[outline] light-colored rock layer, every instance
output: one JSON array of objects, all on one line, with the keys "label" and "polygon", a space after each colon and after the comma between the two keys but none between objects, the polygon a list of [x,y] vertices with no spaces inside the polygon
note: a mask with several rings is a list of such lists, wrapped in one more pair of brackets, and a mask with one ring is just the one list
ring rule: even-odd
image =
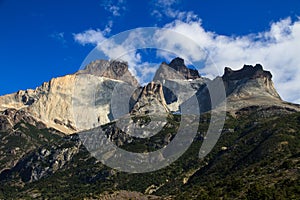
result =
[{"label": "light-colored rock layer", "polygon": [[81,130],[88,129],[110,122],[110,97],[116,84],[121,83],[120,81],[107,78],[94,76],[89,74],[82,74],[80,75],[68,75],[61,77],[51,79],[51,81],[43,83],[42,85],[34,90],[19,91],[16,93],[5,95],[0,97],[0,110],[5,110],[9,108],[21,109],[29,113],[36,119],[41,121],[47,125],[68,134]]}]

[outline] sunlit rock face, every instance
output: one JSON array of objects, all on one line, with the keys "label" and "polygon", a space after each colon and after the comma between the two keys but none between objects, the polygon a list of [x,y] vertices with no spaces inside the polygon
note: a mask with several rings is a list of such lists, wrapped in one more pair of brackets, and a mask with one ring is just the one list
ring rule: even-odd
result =
[{"label": "sunlit rock face", "polygon": [[47,126],[55,128],[65,133],[73,133],[77,131],[87,129],[110,122],[111,120],[109,116],[110,112],[110,103],[109,99],[113,91],[115,85],[122,81],[101,77],[94,76],[89,74],[79,75],[73,74],[62,77],[54,78],[49,81],[44,83],[39,87],[34,90],[18,91],[18,92],[0,97],[1,109],[2,110],[9,108],[21,109],[31,114],[35,118],[46,124]]},{"label": "sunlit rock face", "polygon": [[92,128],[109,122],[114,119],[111,116],[110,101],[115,85],[123,83],[129,83],[137,87],[139,82],[129,73],[128,66],[125,62],[99,60],[91,63],[85,69],[81,70],[74,74],[51,79],[49,82],[45,82],[39,87],[35,89],[21,90],[13,94],[5,95],[0,97],[0,109],[5,110],[9,108],[13,108],[18,110],[22,109],[31,114],[35,118],[41,121],[47,125],[68,134],[83,130]]}]

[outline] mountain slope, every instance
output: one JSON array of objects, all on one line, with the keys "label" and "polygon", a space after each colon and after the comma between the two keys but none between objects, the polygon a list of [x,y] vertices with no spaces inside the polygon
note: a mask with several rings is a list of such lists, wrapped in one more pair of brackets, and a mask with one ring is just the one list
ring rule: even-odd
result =
[{"label": "mountain slope", "polygon": [[[231,109],[238,109],[252,105],[264,105],[268,106],[275,105],[285,107],[290,107],[291,105],[283,101],[282,100],[276,90],[272,81],[272,74],[268,71],[264,71],[261,65],[258,64],[254,66],[249,65],[245,65],[241,70],[234,71],[229,68],[225,68],[224,73],[222,77],[226,90],[227,102],[229,103],[228,108]],[[299,109],[299,106],[294,105],[294,109]]]},{"label": "mountain slope", "polygon": [[194,95],[197,91],[205,86],[210,80],[206,78],[200,76],[198,71],[195,69],[191,69],[186,66],[183,59],[177,57],[177,58],[173,59],[169,64],[163,62],[157,70],[153,79],[155,82],[159,81],[163,86],[163,91],[164,95],[167,105],[168,109],[173,112],[177,112],[180,111],[180,105],[186,101]]},{"label": "mountain slope", "polygon": [[[140,192],[146,194],[152,194],[166,198],[189,199],[213,199],[223,197],[237,199],[278,198],[296,198],[300,192],[299,184],[300,154],[300,140],[299,136],[300,126],[300,113],[276,115],[269,117],[257,116],[257,108],[253,108],[235,119],[228,114],[226,122],[220,139],[210,154],[202,160],[198,159],[199,148],[203,140],[209,123],[210,116],[206,114],[201,117],[198,133],[192,145],[186,153],[170,166],[154,172],[141,174],[132,174],[124,173],[108,168],[90,156],[76,135],[46,145],[26,156],[8,173],[2,174],[1,187],[3,192],[8,187],[13,187],[18,192],[2,193],[6,197],[22,198],[34,196],[39,199],[46,198],[72,198],[95,197],[106,191],[116,191],[123,190]],[[169,133],[176,134],[180,117],[174,116],[169,119],[168,125],[159,134],[148,139],[139,139],[135,138],[134,143],[128,136],[124,137],[125,133],[114,127],[114,123],[103,127],[109,135],[115,135],[111,138],[119,147],[136,152],[152,151],[168,143]],[[32,167],[31,174],[42,174],[36,179],[25,179],[30,176],[25,172],[28,166]],[[58,168],[51,164],[51,158],[63,159]],[[58,156],[63,152],[68,155],[68,152],[74,152],[69,156]],[[25,186],[20,186],[25,180]],[[155,144],[161,144],[155,148]],[[119,142],[120,138],[123,142]]]},{"label": "mountain slope", "polygon": [[20,110],[8,109],[0,113],[0,139],[1,143],[0,148],[0,173],[11,168],[24,156],[28,153],[37,148],[41,146],[59,139],[63,136],[63,134],[54,129],[47,129],[45,124],[41,122],[35,120],[30,114]]}]

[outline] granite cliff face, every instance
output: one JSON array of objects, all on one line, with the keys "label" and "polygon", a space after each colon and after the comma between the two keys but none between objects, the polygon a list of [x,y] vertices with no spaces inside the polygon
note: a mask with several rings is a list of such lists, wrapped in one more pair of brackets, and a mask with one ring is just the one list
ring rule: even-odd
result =
[{"label": "granite cliff face", "polygon": [[54,78],[38,87],[34,90],[31,89],[3,96],[0,97],[0,110],[3,111],[10,108],[18,110],[24,110],[37,120],[42,122],[48,126],[68,134],[83,130],[92,128],[109,122],[114,119],[110,115],[110,98],[115,86],[125,82],[125,80],[131,84],[137,85],[137,80],[129,73],[127,64],[122,62],[112,61],[112,62],[100,60],[92,63],[83,70],[71,75],[67,75],[62,77]]},{"label": "granite cliff face", "polygon": [[51,127],[57,128],[63,132],[68,132],[69,129],[75,131],[74,125],[74,121],[72,121],[72,114],[70,110],[72,106],[72,95],[74,87],[75,79],[75,75],[69,75],[57,78],[53,78],[51,81],[43,83],[42,85],[34,90],[19,91],[16,93],[11,94],[0,97],[1,110],[4,110],[8,108],[14,108],[18,110],[23,110],[31,114],[31,116],[43,122]]},{"label": "granite cliff face", "polygon": [[[55,78],[48,82],[43,83],[43,85],[34,90],[20,91],[16,93],[0,97],[1,111],[11,107],[19,110],[21,109],[31,114],[32,117],[43,122],[49,127],[55,128],[65,133],[72,133],[82,129],[88,129],[93,127],[95,123],[99,124],[104,124],[110,121],[108,116],[109,114],[109,102],[101,101],[97,105],[93,104],[95,94],[98,94],[100,89],[102,95],[108,93],[112,93],[113,86],[120,81],[102,77],[98,77],[90,75],[79,76],[77,75],[68,75],[63,77]],[[80,123],[80,127],[76,124],[83,115],[85,113],[79,113],[84,110],[93,113],[94,119],[87,118],[87,123],[85,124]],[[30,99],[30,104],[25,100]],[[101,99],[101,95],[97,97]],[[87,116],[91,116],[89,113]]]}]

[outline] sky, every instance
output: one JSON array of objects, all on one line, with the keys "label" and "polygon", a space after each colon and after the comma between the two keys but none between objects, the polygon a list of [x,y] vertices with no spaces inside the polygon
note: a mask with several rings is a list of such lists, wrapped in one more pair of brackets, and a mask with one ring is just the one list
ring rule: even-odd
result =
[{"label": "sky", "polygon": [[[245,64],[252,64],[261,63],[265,69],[272,72],[276,88],[283,99],[300,104],[300,0],[259,0],[156,0],[145,1],[125,0],[108,0],[104,1],[96,0],[72,0],[0,0],[0,58],[1,62],[0,85],[0,95],[11,93],[23,89],[34,88],[53,78],[76,72],[82,65],[89,54],[95,47],[101,49],[107,58],[113,59],[121,53],[124,60],[128,61],[131,72],[136,75],[141,83],[147,82],[161,61],[169,62],[174,56],[179,55],[189,63],[201,63],[196,67],[202,75],[212,78],[218,75],[222,75],[224,67],[229,66],[233,69],[239,69]],[[156,40],[155,45],[166,50],[160,51],[149,49],[142,49],[131,52],[124,45],[134,45],[134,39],[128,37],[121,41],[120,33],[130,30],[131,35],[137,37],[139,33],[135,30],[142,27],[154,27]],[[119,52],[111,48],[111,38],[117,38],[119,33]],[[109,45],[103,45],[105,41],[110,41]]]}]

